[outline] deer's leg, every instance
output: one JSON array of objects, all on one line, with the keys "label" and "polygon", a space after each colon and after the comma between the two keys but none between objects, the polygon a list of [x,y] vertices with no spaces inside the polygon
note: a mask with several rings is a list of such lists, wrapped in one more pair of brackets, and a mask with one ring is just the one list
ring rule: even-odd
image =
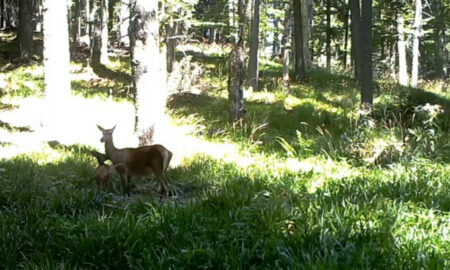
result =
[{"label": "deer's leg", "polygon": [[161,171],[159,171],[155,173],[160,182],[161,188],[161,193],[164,198],[167,198],[169,195],[169,189],[166,178],[165,177],[163,172]]}]

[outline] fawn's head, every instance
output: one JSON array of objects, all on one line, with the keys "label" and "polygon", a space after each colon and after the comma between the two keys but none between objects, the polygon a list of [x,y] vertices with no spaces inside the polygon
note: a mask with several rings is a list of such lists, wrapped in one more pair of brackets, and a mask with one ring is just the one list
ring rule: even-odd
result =
[{"label": "fawn's head", "polygon": [[102,142],[108,141],[112,141],[112,134],[116,126],[112,127],[114,128],[109,129],[105,129],[98,125],[97,126],[102,133],[103,136],[102,137],[100,140]]}]

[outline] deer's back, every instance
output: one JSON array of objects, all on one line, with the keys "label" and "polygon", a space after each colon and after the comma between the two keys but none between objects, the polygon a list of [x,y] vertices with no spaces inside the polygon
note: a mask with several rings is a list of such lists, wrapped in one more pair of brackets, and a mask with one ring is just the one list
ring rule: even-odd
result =
[{"label": "deer's back", "polygon": [[164,163],[164,154],[169,151],[162,145],[151,145],[149,146],[144,146],[136,148],[125,148],[120,151],[123,152],[124,159],[121,163],[126,164],[128,170],[128,174],[132,176],[146,175],[151,172],[155,172],[155,169],[162,168],[162,164]]}]

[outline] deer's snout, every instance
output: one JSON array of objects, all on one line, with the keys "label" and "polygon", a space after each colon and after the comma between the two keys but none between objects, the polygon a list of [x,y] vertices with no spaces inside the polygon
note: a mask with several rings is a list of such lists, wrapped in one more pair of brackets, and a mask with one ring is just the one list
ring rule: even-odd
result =
[{"label": "deer's snout", "polygon": [[100,140],[100,142],[104,142],[104,138],[102,137]]}]

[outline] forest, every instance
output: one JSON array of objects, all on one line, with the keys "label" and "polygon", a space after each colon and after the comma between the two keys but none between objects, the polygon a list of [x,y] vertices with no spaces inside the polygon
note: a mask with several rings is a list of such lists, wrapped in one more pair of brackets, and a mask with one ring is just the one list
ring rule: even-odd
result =
[{"label": "forest", "polygon": [[450,0],[4,0],[0,2],[0,269],[450,269]]}]

